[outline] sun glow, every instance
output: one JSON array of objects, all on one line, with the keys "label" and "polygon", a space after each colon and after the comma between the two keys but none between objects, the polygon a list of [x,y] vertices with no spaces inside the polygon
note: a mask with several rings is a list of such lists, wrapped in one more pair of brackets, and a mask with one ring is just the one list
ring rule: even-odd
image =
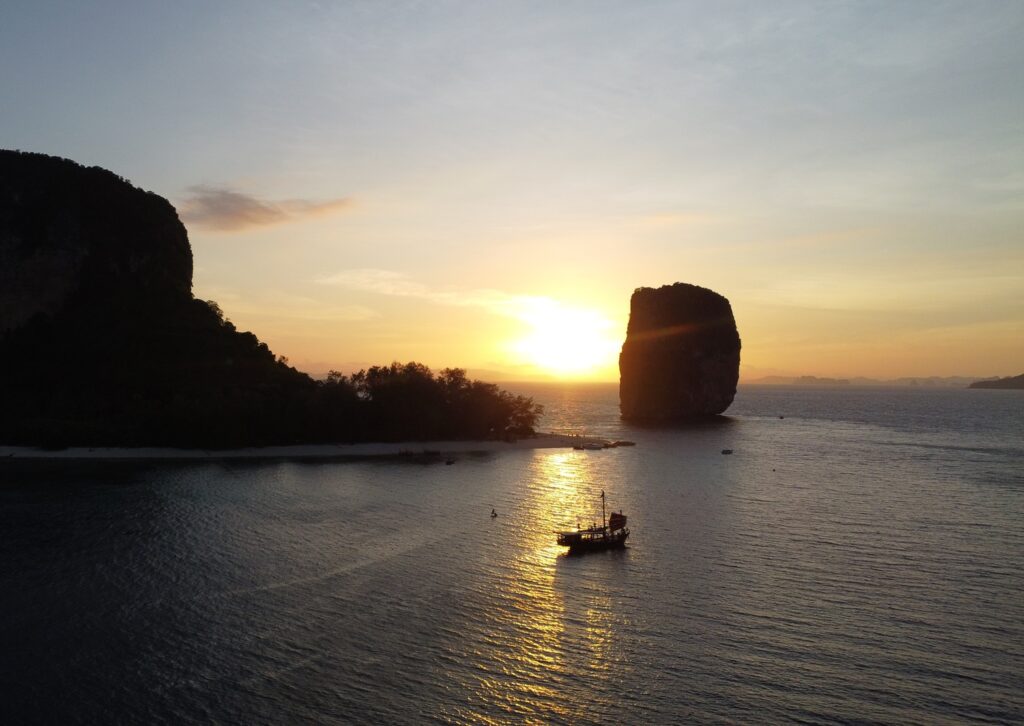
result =
[{"label": "sun glow", "polygon": [[511,348],[520,359],[552,374],[569,377],[591,374],[614,364],[621,342],[615,323],[593,310],[569,307],[548,298],[530,298],[515,316],[529,325],[532,331],[525,337],[514,342]]}]

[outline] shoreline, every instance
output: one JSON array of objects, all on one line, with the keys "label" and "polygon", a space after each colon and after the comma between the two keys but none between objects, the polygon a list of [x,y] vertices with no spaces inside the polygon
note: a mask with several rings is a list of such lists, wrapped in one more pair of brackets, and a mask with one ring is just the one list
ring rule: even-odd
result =
[{"label": "shoreline", "polygon": [[516,450],[550,448],[569,448],[581,444],[608,444],[603,438],[565,434],[542,433],[533,437],[520,439],[512,442],[493,440],[418,441],[338,444],[287,445],[216,450],[212,449],[182,449],[166,447],[69,447],[61,449],[48,449],[26,446],[0,446],[0,461],[44,459],[79,460],[189,460],[256,459],[334,459],[383,457],[419,457],[430,456],[443,457],[456,454],[493,453]]}]

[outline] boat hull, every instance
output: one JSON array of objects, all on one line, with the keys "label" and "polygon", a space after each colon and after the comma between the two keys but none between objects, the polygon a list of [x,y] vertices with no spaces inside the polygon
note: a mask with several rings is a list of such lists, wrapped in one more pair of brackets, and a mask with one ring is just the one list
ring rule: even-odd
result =
[{"label": "boat hull", "polygon": [[587,532],[565,533],[559,536],[559,544],[569,548],[569,554],[579,554],[624,548],[629,534],[629,529],[624,529],[613,532],[600,534]]}]

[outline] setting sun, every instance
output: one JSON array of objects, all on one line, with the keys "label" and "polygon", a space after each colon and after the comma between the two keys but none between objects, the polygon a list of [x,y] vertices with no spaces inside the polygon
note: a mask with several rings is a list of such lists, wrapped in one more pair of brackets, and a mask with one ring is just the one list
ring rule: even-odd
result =
[{"label": "setting sun", "polygon": [[568,307],[559,302],[545,298],[530,298],[515,316],[529,325],[531,329],[528,335],[512,343],[512,351],[523,361],[534,365],[546,372],[560,376],[575,376],[591,373],[614,365],[622,339],[615,323],[594,310]]}]

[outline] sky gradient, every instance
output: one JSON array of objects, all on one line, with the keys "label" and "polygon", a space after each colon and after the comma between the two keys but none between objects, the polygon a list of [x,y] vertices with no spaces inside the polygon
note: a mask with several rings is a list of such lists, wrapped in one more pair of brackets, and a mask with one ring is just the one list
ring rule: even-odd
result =
[{"label": "sky gradient", "polygon": [[[613,380],[633,288],[684,281],[711,288],[731,299],[743,342],[743,377],[777,373],[840,376],[1014,375],[1024,367],[1024,2],[849,3],[525,2],[469,3],[6,3],[0,13],[0,145],[100,165],[172,200],[189,230],[195,261],[195,295],[217,301],[239,328],[252,330],[300,369],[316,372],[413,359],[435,367],[460,366],[500,379],[563,376]],[[593,362],[580,368],[573,349]]]}]

